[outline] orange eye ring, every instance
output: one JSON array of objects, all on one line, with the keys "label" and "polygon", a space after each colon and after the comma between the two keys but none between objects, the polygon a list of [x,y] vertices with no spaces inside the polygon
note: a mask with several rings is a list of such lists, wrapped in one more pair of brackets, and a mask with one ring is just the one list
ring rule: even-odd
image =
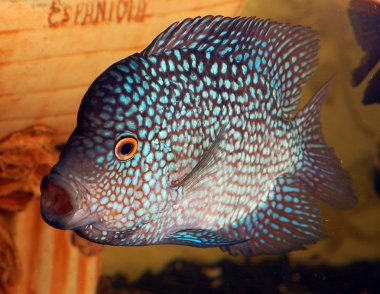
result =
[{"label": "orange eye ring", "polygon": [[124,137],[117,142],[115,148],[115,154],[118,159],[123,160],[128,160],[130,159],[136,154],[138,146],[138,140],[133,137]]}]

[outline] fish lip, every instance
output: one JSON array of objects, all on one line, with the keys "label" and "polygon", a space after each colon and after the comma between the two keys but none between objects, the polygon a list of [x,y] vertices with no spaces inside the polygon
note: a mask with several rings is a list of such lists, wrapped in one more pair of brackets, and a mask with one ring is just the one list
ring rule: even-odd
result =
[{"label": "fish lip", "polygon": [[[69,192],[69,194],[75,196],[76,199],[78,199],[80,193],[79,192],[79,186],[72,183],[75,182],[69,180],[58,172],[54,171],[51,172],[51,173],[47,175],[43,178],[42,182],[47,181],[49,181],[58,186]],[[76,201],[74,208],[78,208],[78,204]]]},{"label": "fish lip", "polygon": [[92,224],[94,229],[101,231],[120,231],[120,229],[116,230],[111,230],[113,229],[108,228],[100,221],[97,222]]},{"label": "fish lip", "polygon": [[65,229],[70,230],[76,230],[80,228],[84,227],[88,225],[93,225],[97,223],[99,218],[97,213],[89,213],[88,211],[84,210],[78,210],[71,217],[70,216],[66,222],[66,226]]},{"label": "fish lip", "polygon": [[71,212],[66,215],[62,216],[54,216],[45,203],[43,197],[41,197],[40,205],[42,217],[46,223],[56,228],[66,230],[74,230],[97,222],[99,218],[97,213],[91,213],[89,209],[83,209],[79,207],[79,197],[87,193],[86,188],[75,182],[77,181],[67,179],[67,177],[63,176],[57,170],[52,170],[52,172],[44,177],[41,184],[41,194],[43,194],[43,188],[46,182],[50,182],[65,190],[75,201],[71,201],[73,208]]},{"label": "fish lip", "polygon": [[[123,233],[125,238],[129,238],[136,233],[136,230],[130,229],[124,229],[114,230],[104,227],[103,227],[101,223],[96,222],[90,226],[92,227],[86,226],[79,227],[74,230],[76,234],[83,238],[92,242],[104,245],[121,246],[129,245],[127,243],[121,242],[121,238],[113,238],[116,232]],[[111,234],[108,240],[101,239],[102,235],[104,231]],[[94,237],[98,235],[98,238]]]}]

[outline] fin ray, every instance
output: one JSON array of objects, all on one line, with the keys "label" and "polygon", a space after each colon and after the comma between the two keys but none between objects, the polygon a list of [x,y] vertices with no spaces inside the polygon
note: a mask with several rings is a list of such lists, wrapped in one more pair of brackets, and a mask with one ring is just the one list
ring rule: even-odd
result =
[{"label": "fin ray", "polygon": [[334,150],[326,145],[323,138],[320,122],[320,111],[323,98],[326,94],[331,81],[327,81],[313,97],[303,110],[296,115],[297,125],[302,126],[303,154],[304,158],[300,162],[301,166],[297,171],[300,177],[312,190],[314,196],[338,208],[345,209],[352,208],[356,203],[356,196],[352,188],[351,180],[346,171],[343,170],[340,160],[334,154]]},{"label": "fin ray", "polygon": [[187,190],[192,191],[191,193],[197,189],[197,187],[203,184],[205,180],[214,174],[217,168],[218,164],[217,164],[223,155],[221,153],[220,146],[224,143],[227,124],[221,126],[220,130],[214,141],[203,155],[200,160],[195,166],[180,182],[173,186],[174,190],[175,189],[181,186]]},{"label": "fin ray", "polygon": [[250,235],[251,239],[247,242],[230,246],[221,246],[221,249],[228,252],[233,255],[240,253],[249,256],[263,254],[278,254],[290,251],[304,248],[305,245],[314,243],[325,235],[323,227],[323,222],[318,209],[311,201],[312,197],[306,186],[296,176],[288,174],[284,174],[275,180],[273,187],[266,200],[243,219],[239,221],[238,234],[241,239]]}]

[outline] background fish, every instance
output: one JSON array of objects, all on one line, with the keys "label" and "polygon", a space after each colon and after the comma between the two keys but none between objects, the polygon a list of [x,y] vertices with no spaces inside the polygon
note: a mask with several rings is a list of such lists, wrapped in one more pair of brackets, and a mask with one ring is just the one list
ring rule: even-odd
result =
[{"label": "background fish", "polygon": [[[352,85],[355,86],[359,85],[376,65],[380,58],[380,0],[350,0],[349,15],[356,38],[359,44],[365,52],[365,56],[363,57],[359,66],[352,72]],[[380,103],[380,68],[375,74],[371,76],[365,91],[363,100],[363,104]]]},{"label": "background fish", "polygon": [[114,64],[97,78],[86,93],[79,110],[77,125],[66,145],[58,162],[43,180],[41,186],[41,212],[46,222],[60,229],[72,229],[85,238],[98,243],[119,245],[177,244],[204,247],[218,246],[232,254],[240,252],[247,255],[274,254],[300,248],[305,244],[316,242],[323,234],[323,221],[313,199],[319,199],[339,208],[351,208],[356,202],[349,177],[341,168],[340,163],[323,141],[319,119],[321,103],[328,87],[328,82],[317,92],[305,108],[295,114],[302,87],[317,64],[318,41],[315,32],[307,28],[252,18],[228,18],[207,16],[190,19],[174,24],[162,33],[144,50]]}]

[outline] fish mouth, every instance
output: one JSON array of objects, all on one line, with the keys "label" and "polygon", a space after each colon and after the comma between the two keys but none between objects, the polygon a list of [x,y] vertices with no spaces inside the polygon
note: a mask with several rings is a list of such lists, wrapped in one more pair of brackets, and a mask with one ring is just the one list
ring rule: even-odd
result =
[{"label": "fish mouth", "polygon": [[66,230],[74,230],[81,227],[98,222],[99,217],[98,217],[97,213],[91,213],[89,209],[79,207],[79,198],[86,194],[86,189],[80,184],[70,180],[56,172],[53,172],[44,177],[41,183],[41,200],[40,205],[42,217],[46,223],[56,228]]}]

